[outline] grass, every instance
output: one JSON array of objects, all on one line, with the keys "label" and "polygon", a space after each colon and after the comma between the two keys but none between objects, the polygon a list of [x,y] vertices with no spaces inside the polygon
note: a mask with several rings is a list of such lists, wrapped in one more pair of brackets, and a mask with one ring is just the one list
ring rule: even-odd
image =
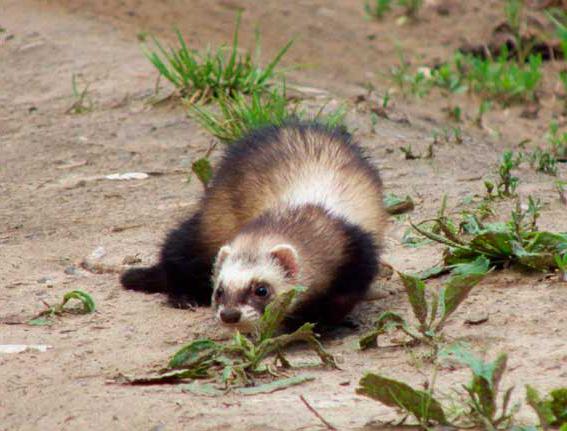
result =
[{"label": "grass", "polygon": [[[294,298],[302,290],[298,288],[281,295],[267,307],[254,333],[250,337],[236,332],[230,341],[219,343],[209,339],[201,339],[190,342],[172,356],[168,364],[159,374],[143,377],[130,377],[125,379],[128,384],[152,384],[179,383],[187,380],[206,379],[209,383],[191,386],[191,391],[207,391],[219,394],[231,389],[244,390],[244,387],[253,386],[257,378],[276,377],[280,374],[277,365],[290,370],[291,365],[284,355],[285,347],[296,342],[306,342],[316,353],[325,365],[336,367],[333,357],[325,351],[313,332],[314,325],[310,323],[305,324],[295,331],[289,334],[276,335]],[[255,391],[269,390],[275,386],[280,389],[287,384],[297,384],[313,378],[298,375],[296,378],[272,381],[262,386],[255,386]],[[274,359],[273,365],[266,364],[265,361],[271,355]]]},{"label": "grass", "polygon": [[[75,313],[86,314],[95,312],[96,307],[95,303],[89,294],[80,290],[74,290],[65,294],[61,303],[53,306],[46,304],[47,309],[41,312],[29,321],[28,324],[36,326],[48,325],[52,323],[56,317],[61,316],[66,313]],[[66,307],[71,300],[75,300],[81,302],[81,308],[79,309]]]},{"label": "grass", "polygon": [[[304,119],[309,118],[308,114],[300,110],[297,104],[292,104],[286,96],[285,87],[263,94],[255,93],[248,97],[237,95],[232,98],[221,96],[218,101],[218,112],[194,104],[188,107],[190,116],[194,118],[203,128],[224,143],[230,143],[240,138],[252,130],[267,125],[280,125],[293,118]],[[318,121],[331,128],[344,127],[343,121],[347,111],[341,107],[328,114],[323,114],[322,109],[314,116],[313,120]]]},{"label": "grass", "polygon": [[434,87],[442,89],[454,94],[468,92],[480,97],[484,104],[488,101],[496,102],[503,106],[536,100],[536,93],[542,77],[542,59],[540,55],[530,55],[527,60],[527,64],[520,64],[510,60],[507,48],[503,47],[499,56],[495,58],[479,58],[472,55],[457,53],[451,61],[429,71],[421,70],[413,73],[402,55],[400,65],[392,68],[390,73],[393,81],[403,92],[419,97],[425,97]]},{"label": "grass", "polygon": [[88,93],[90,85],[90,83],[85,84],[82,89],[79,88],[78,77],[75,73],[72,76],[72,93],[74,100],[73,104],[67,109],[66,113],[75,114],[80,114],[92,111],[94,104]]},{"label": "grass", "polygon": [[393,329],[399,329],[411,338],[414,342],[425,343],[436,348],[437,344],[440,339],[441,332],[448,319],[466,298],[474,286],[479,283],[489,270],[489,260],[481,256],[469,264],[455,265],[452,269],[452,275],[440,290],[436,291],[426,286],[425,282],[417,276],[399,273],[414,315],[419,324],[415,327],[410,325],[406,320],[396,313],[390,312],[385,312],[379,316],[374,329],[360,338],[358,347],[365,349],[372,347],[377,347],[377,337]]},{"label": "grass", "polygon": [[146,56],[162,76],[172,83],[180,92],[182,96],[190,98],[193,102],[198,101],[207,101],[224,96],[229,97],[245,94],[253,94],[258,92],[267,91],[276,75],[275,69],[292,44],[291,40],[279,50],[275,57],[264,67],[259,66],[260,42],[257,34],[255,56],[248,51],[242,55],[238,45],[238,36],[240,24],[240,13],[237,18],[233,39],[230,47],[223,46],[215,50],[209,49],[202,53],[189,49],[185,40],[179,31],[176,31],[178,44],[176,48],[165,48],[154,36],[152,38],[155,49],[150,49],[145,45],[144,52]]}]

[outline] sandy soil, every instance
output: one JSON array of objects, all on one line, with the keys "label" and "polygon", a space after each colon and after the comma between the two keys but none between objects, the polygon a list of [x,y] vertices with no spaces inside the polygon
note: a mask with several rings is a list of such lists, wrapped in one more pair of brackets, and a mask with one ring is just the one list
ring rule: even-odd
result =
[{"label": "sandy soil", "polygon": [[[116,277],[126,257],[139,256],[145,264],[153,261],[163,234],[189,211],[202,191],[197,181],[186,182],[191,161],[207,150],[211,139],[174,104],[150,105],[156,74],[142,54],[135,35],[146,30],[171,39],[171,29],[177,25],[197,47],[229,41],[237,8],[244,7],[242,33],[244,44],[251,43],[254,25],[261,24],[266,58],[292,36],[298,38],[285,63],[309,66],[290,73],[294,83],[328,90],[339,100],[347,101],[364,92],[362,84],[370,81],[381,95],[390,84],[380,75],[397,61],[393,42],[400,40],[413,64],[429,64],[448,55],[465,40],[479,40],[501,17],[499,2],[447,2],[450,16],[440,16],[436,4],[427,4],[421,24],[399,27],[393,19],[378,23],[365,20],[361,2],[327,1],[264,2],[261,8],[249,1],[224,1],[65,0],[55,1],[3,0],[0,23],[0,93],[0,344],[45,344],[52,347],[45,353],[0,354],[0,430],[144,429],[149,430],[312,430],[325,428],[299,400],[301,394],[337,429],[361,429],[368,421],[396,417],[391,410],[353,393],[363,370],[373,370],[420,386],[431,375],[431,366],[420,359],[421,350],[389,347],[361,353],[353,347],[358,336],[382,310],[409,312],[396,280],[389,283],[383,301],[362,305],[354,316],[362,323],[359,330],[338,329],[323,341],[340,363],[341,371],[311,370],[317,381],[269,395],[208,398],[182,393],[177,386],[129,387],[111,383],[118,373],[139,374],[160,366],[186,341],[211,332],[212,319],[207,308],[191,312],[167,308],[161,295],[149,296],[121,290]],[[501,136],[466,125],[464,144],[438,143],[433,160],[404,161],[398,148],[410,144],[419,153],[429,145],[433,131],[447,124],[440,109],[448,103],[445,99],[407,100],[395,94],[390,120],[381,118],[372,134],[368,113],[353,107],[347,121],[380,168],[387,191],[413,195],[419,205],[411,217],[418,220],[434,213],[446,192],[451,207],[459,206],[466,196],[484,191],[482,177],[493,170],[501,151],[527,138],[539,143],[551,117],[558,114],[552,83],[545,85],[538,119],[520,118],[522,107],[491,112],[486,121]],[[448,337],[465,340],[490,359],[503,350],[511,355],[504,385],[516,385],[514,400],[522,400],[525,382],[544,390],[567,383],[567,288],[555,278],[506,271],[493,274],[477,288],[447,326]],[[98,312],[87,316],[68,316],[51,326],[32,327],[22,323],[42,309],[42,301],[57,303],[65,292],[78,288],[93,294]],[[566,210],[558,200],[550,177],[520,168],[520,195],[537,194],[546,204],[541,223],[542,228],[567,231]],[[386,239],[386,259],[401,271],[424,269],[439,257],[439,247],[405,248],[400,241],[408,223],[392,220]],[[74,73],[90,84],[89,96],[95,104],[92,111],[77,116],[65,113],[72,104],[71,77]],[[438,375],[439,391],[444,392],[469,380],[467,370],[452,366]],[[101,274],[81,268],[81,261],[102,246]],[[117,181],[105,179],[104,175],[126,172],[150,172],[146,180]],[[477,326],[463,324],[469,315],[488,314],[488,322]],[[466,117],[473,117],[475,105],[462,99]],[[310,354],[298,348],[290,359],[302,360]],[[524,406],[518,416],[521,421],[534,419]],[[511,204],[502,203],[500,216],[506,217]],[[546,74],[551,74],[558,65],[546,65]],[[559,175],[567,177],[564,164]]]}]

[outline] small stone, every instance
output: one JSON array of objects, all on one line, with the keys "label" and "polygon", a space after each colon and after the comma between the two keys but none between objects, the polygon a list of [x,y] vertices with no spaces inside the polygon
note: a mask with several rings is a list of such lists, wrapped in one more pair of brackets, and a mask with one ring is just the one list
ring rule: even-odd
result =
[{"label": "small stone", "polygon": [[74,265],[70,265],[72,266],[69,266],[64,269],[64,273],[68,275],[76,275],[77,273],[77,267],[74,266]]},{"label": "small stone", "polygon": [[486,313],[480,312],[482,313],[472,313],[466,318],[465,323],[465,324],[470,325],[478,325],[487,322],[489,319],[489,315]]},{"label": "small stone", "polygon": [[43,277],[39,279],[38,278],[37,283],[42,284],[51,284],[53,283],[53,279],[49,277]]}]

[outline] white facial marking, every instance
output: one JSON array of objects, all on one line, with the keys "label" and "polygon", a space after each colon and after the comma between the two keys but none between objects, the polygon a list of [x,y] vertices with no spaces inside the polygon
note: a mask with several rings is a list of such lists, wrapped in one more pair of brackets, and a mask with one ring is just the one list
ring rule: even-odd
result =
[{"label": "white facial marking", "polygon": [[276,282],[282,279],[283,271],[279,266],[269,261],[264,264],[261,264],[253,266],[248,266],[237,260],[232,260],[228,259],[223,264],[219,271],[218,280],[224,284],[226,288],[233,289],[246,288],[252,280],[264,280],[268,282],[276,281]]}]

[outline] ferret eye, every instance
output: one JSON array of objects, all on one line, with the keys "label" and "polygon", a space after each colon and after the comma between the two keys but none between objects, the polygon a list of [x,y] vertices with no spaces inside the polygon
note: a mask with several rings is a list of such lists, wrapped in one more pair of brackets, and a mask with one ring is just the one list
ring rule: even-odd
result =
[{"label": "ferret eye", "polygon": [[224,288],[222,287],[218,287],[215,293],[217,299],[221,298],[224,294]]},{"label": "ferret eye", "polygon": [[267,287],[264,285],[261,284],[257,286],[254,291],[255,295],[259,296],[260,297],[265,297],[268,295],[269,291],[268,287]]}]

